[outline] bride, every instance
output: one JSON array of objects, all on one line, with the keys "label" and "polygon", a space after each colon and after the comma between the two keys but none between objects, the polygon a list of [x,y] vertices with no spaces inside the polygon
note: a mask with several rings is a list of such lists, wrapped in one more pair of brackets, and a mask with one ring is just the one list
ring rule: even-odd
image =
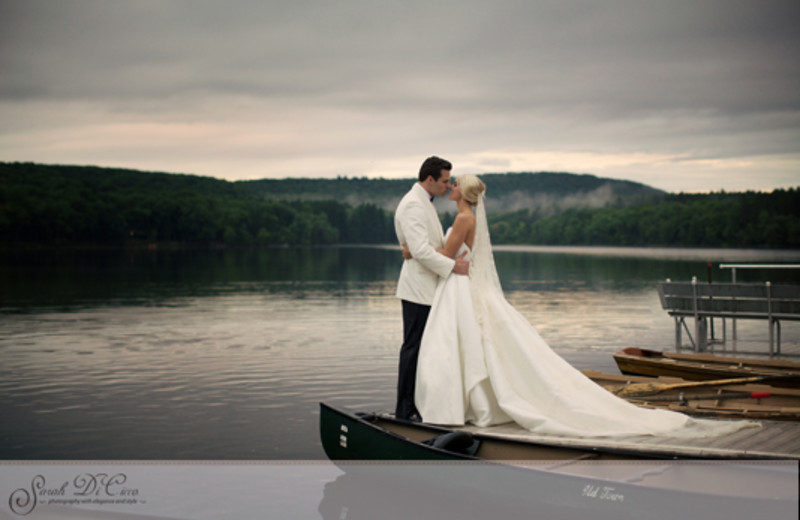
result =
[{"label": "bride", "polygon": [[451,257],[466,253],[470,263],[470,277],[453,275],[439,281],[421,344],[417,372],[415,400],[423,421],[436,424],[461,425],[468,423],[484,426],[513,422],[534,433],[579,436],[598,436],[652,434],[696,436],[721,435],[756,423],[741,421],[715,421],[695,419],[676,412],[640,408],[612,394],[589,379],[554,352],[525,318],[504,297],[494,263],[484,204],[485,184],[475,175],[463,175],[451,188],[449,199],[456,202],[458,211],[452,226],[447,232],[445,248],[439,252]]}]

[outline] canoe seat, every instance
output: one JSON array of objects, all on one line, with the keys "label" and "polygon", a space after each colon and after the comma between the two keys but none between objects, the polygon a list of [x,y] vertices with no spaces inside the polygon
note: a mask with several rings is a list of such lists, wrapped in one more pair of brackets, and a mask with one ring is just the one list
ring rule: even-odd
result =
[{"label": "canoe seat", "polygon": [[428,440],[422,441],[422,443],[435,448],[470,456],[475,456],[480,446],[480,441],[474,438],[470,433],[462,431],[455,431],[439,435]]}]

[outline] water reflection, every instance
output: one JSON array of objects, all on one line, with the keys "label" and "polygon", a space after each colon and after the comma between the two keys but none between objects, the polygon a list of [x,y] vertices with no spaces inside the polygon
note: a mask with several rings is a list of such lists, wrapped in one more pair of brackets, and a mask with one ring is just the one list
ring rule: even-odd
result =
[{"label": "water reflection", "polygon": [[[580,255],[560,253],[534,253],[519,251],[498,251],[495,256],[498,271],[504,282],[529,280],[561,282],[568,281],[582,281],[590,285],[601,284],[635,284],[650,283],[668,278],[675,280],[690,280],[695,276],[700,281],[708,281],[709,274],[714,281],[730,281],[731,274],[730,269],[720,269],[720,263],[691,258],[687,259],[670,259],[647,257],[617,257],[602,255]],[[764,281],[800,283],[800,270],[764,270],[737,271],[737,280],[742,281]],[[768,261],[770,257],[765,251],[762,262]],[[693,250],[686,250],[687,256],[692,257]]]},{"label": "water reflection", "polygon": [[[133,250],[74,250],[0,251],[0,312],[12,312],[40,306],[163,304],[170,299],[191,296],[211,296],[244,291],[294,291],[313,282],[324,282],[328,285],[316,285],[320,290],[334,291],[354,282],[395,281],[402,263],[396,248],[355,247],[293,248],[153,251]],[[662,279],[688,280],[694,277],[707,282],[709,274],[717,281],[730,280],[730,270],[719,269],[719,262],[713,262],[710,273],[706,262],[697,258],[694,250],[674,250],[673,255],[680,257],[680,251],[685,251],[687,259],[615,256],[600,254],[576,254],[515,251],[496,252],[496,262],[504,287],[533,288],[535,284],[579,283],[588,286],[638,287]],[[738,281],[800,282],[800,271],[772,270],[749,270],[737,272]],[[778,254],[782,259],[800,258],[787,256],[788,252],[753,252],[749,257],[759,254],[763,262]]]},{"label": "water reflection", "polygon": [[3,288],[0,298],[0,311],[7,312],[40,306],[100,305],[127,304],[162,304],[169,299],[190,296],[210,296],[243,291],[290,291],[310,282],[329,282],[322,290],[332,290],[347,283],[396,279],[400,265],[397,251],[373,248],[295,248],[157,251],[127,250],[0,251],[0,284]]}]

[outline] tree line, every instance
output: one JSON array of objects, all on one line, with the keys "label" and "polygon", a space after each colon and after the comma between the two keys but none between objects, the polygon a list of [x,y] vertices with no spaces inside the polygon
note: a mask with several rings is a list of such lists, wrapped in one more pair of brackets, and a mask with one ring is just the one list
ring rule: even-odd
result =
[{"label": "tree line", "polygon": [[[231,182],[205,177],[79,166],[50,166],[27,163],[0,163],[0,239],[5,247],[20,244],[76,244],[119,245],[132,242],[173,242],[198,245],[264,246],[277,245],[375,244],[395,242],[392,212],[370,202],[353,205],[342,201],[344,192],[334,199],[304,199],[301,193],[284,193],[282,199],[268,198],[251,182]],[[800,248],[800,192],[795,187],[766,193],[659,194],[655,197],[643,197],[640,189],[631,194],[635,202],[621,197],[601,208],[567,209],[554,215],[534,207],[515,211],[497,211],[489,215],[493,243],[502,244]],[[549,174],[537,177],[537,182],[565,183],[574,190],[590,188],[601,181],[592,176]],[[407,180],[394,184],[398,201],[411,182]],[[445,228],[450,225],[455,214],[445,212],[440,217]],[[508,183],[520,174],[508,174],[497,178]],[[493,182],[493,192],[499,191]]]},{"label": "tree line", "polygon": [[130,242],[175,242],[200,245],[318,245],[344,243],[388,243],[394,240],[393,218],[374,204],[365,203],[354,207],[334,201],[285,201],[265,200],[236,183],[198,176],[163,174],[90,167],[54,166],[15,163],[0,165],[0,239],[5,244],[81,244],[112,245]]},{"label": "tree line", "polygon": [[550,217],[539,217],[534,210],[489,215],[493,241],[497,243],[557,245],[659,246],[710,247],[800,248],[800,189],[777,189],[769,193],[760,192],[695,194],[672,194],[653,202],[626,207],[607,207],[599,209],[570,210]]}]

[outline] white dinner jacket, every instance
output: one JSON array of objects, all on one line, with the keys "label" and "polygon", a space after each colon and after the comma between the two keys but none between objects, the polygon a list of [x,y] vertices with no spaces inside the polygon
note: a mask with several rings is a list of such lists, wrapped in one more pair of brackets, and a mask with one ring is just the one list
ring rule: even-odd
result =
[{"label": "white dinner jacket", "polygon": [[435,208],[427,191],[417,182],[401,200],[395,213],[395,231],[400,244],[407,243],[413,259],[404,261],[398,282],[396,296],[401,299],[424,305],[431,305],[439,277],[446,278],[454,267],[455,261],[435,251],[444,247],[444,239],[442,227]]}]

